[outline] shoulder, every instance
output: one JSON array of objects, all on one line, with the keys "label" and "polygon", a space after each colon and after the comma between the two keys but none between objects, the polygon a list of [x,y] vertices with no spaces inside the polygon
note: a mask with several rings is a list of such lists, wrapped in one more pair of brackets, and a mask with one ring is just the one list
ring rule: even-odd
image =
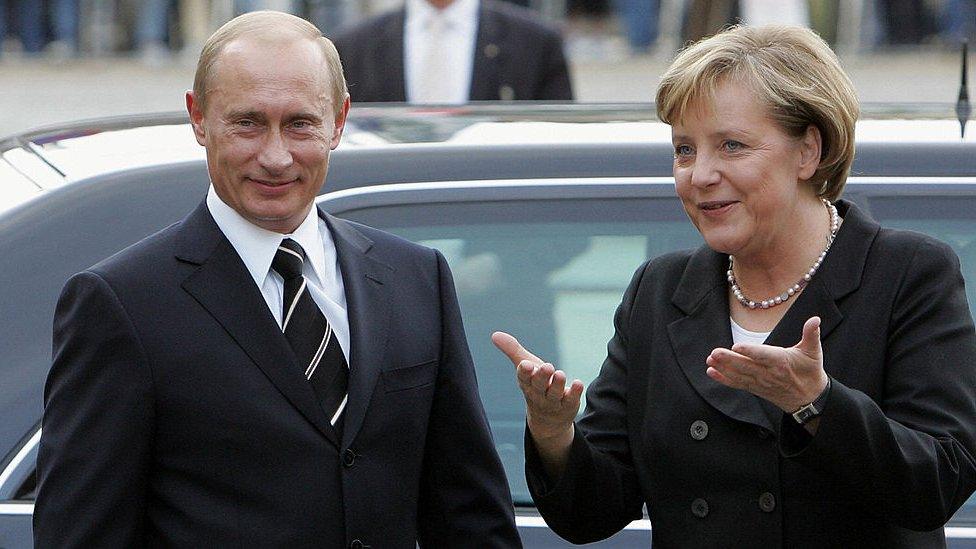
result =
[{"label": "shoulder", "polygon": [[394,259],[405,259],[412,258],[416,259],[431,258],[437,253],[432,249],[388,232],[356,222],[347,220],[333,216],[329,216],[335,228],[341,231],[349,231],[366,239],[370,248],[370,253],[390,257]]},{"label": "shoulder", "polygon": [[148,272],[156,272],[163,263],[169,260],[175,261],[175,253],[178,233],[181,223],[177,222],[123,249],[100,261],[86,270],[97,274],[107,280],[129,277],[139,278]]},{"label": "shoulder", "polygon": [[888,261],[893,261],[895,265],[924,265],[931,264],[942,265],[947,267],[959,265],[958,257],[953,249],[946,243],[931,236],[913,231],[886,228],[882,227],[879,231],[874,244],[874,251]]}]

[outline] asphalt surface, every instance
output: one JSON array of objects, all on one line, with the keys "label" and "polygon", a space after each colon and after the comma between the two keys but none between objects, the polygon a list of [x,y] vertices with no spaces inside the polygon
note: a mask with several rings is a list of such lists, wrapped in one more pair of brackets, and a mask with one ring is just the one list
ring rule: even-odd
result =
[{"label": "asphalt surface", "polygon": [[[42,59],[13,59],[8,56],[0,60],[0,137],[40,126],[107,115],[179,110],[184,109],[183,94],[192,84],[193,61],[179,59],[149,64],[134,58],[94,59],[59,62]],[[960,79],[960,58],[957,53],[924,51],[861,55],[842,58],[863,102],[932,103],[951,104],[957,98]],[[578,102],[651,102],[660,75],[668,64],[668,55],[627,56],[619,47],[595,47],[585,44],[571,44],[571,66]]]}]

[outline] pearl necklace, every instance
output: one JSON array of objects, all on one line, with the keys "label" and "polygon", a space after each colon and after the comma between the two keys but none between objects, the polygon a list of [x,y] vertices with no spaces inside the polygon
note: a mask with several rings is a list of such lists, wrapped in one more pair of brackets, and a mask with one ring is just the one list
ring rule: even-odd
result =
[{"label": "pearl necklace", "polygon": [[792,297],[808,284],[821,265],[837,234],[840,224],[840,218],[835,206],[827,200],[822,198],[822,202],[828,210],[831,228],[827,240],[827,245],[808,271],[804,274],[802,278],[781,294],[768,299],[757,302],[746,297],[737,284],[733,270],[734,257],[729,255],[729,267],[727,273],[727,278],[734,296],[741,305],[750,309],[767,309],[783,303]]}]

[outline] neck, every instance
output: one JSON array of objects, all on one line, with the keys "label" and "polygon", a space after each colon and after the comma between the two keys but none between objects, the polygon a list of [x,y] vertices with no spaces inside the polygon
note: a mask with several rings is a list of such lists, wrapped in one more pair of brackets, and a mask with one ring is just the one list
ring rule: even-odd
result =
[{"label": "neck", "polygon": [[782,293],[802,279],[827,246],[831,228],[830,212],[818,197],[811,200],[804,200],[793,212],[783,212],[795,221],[781,234],[773,235],[760,252],[734,257],[734,273],[739,289],[752,300],[762,300]]},{"label": "neck", "polygon": [[429,4],[438,10],[442,10],[445,9],[452,4],[456,0],[426,0]]}]

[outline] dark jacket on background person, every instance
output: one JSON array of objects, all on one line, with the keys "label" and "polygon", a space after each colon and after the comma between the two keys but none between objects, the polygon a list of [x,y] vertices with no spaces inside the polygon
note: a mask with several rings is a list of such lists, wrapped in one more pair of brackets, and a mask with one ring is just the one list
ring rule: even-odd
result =
[{"label": "dark jacket on background person", "polygon": [[[528,100],[571,101],[573,96],[569,72],[563,52],[563,42],[558,32],[544,25],[528,10],[504,3],[481,0],[469,100]],[[404,27],[406,19],[405,8],[368,20],[353,28],[340,33],[333,39],[341,57],[352,102],[402,102],[407,100],[404,70]]]},{"label": "dark jacket on background person", "polygon": [[957,257],[947,245],[916,233],[884,229],[848,202],[838,202],[844,223],[819,271],[768,337],[767,344],[789,347],[799,342],[805,320],[820,315],[825,370],[833,382],[817,433],[813,437],[775,406],[749,393],[725,386],[707,377],[705,360],[713,348],[732,346],[726,274],[729,258],[706,247],[656,258],[638,269],[617,313],[608,358],[587,393],[587,411],[579,421],[565,474],[556,484],[547,479],[530,437],[526,437],[528,485],[542,515],[556,532],[575,543],[605,538],[640,516],[645,501],[650,515],[654,547],[944,547],[943,525],[976,489],[976,338]]}]

